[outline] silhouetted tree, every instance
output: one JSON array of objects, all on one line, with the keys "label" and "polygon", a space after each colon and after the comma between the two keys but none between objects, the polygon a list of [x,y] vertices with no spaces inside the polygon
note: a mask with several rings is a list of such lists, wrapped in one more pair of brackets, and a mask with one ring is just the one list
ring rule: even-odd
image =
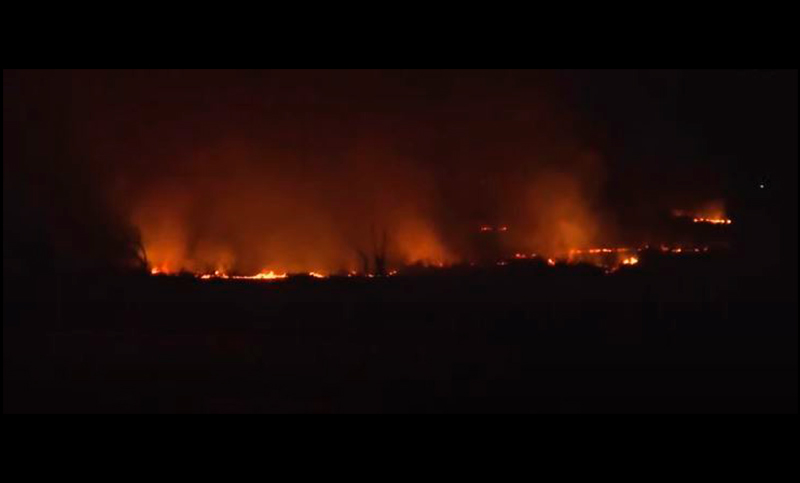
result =
[{"label": "silhouetted tree", "polygon": [[357,248],[357,252],[361,262],[362,268],[362,273],[366,275],[370,273],[370,271],[369,256],[362,250]]},{"label": "silhouetted tree", "polygon": [[373,253],[376,275],[381,276],[386,276],[386,263],[388,242],[388,238],[386,230],[382,230],[380,241],[378,238],[374,226],[371,228]]}]

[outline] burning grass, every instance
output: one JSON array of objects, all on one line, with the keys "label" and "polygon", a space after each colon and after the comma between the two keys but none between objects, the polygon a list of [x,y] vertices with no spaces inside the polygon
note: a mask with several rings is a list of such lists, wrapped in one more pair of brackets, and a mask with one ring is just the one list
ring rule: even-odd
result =
[{"label": "burning grass", "polygon": [[[646,253],[655,253],[664,256],[686,256],[709,253],[709,246],[686,246],[662,244],[656,248],[652,248],[648,245],[634,248],[628,247],[596,247],[581,249],[573,249],[563,253],[544,257],[538,254],[516,253],[509,257],[500,259],[493,263],[483,263],[472,261],[465,263],[449,263],[441,262],[421,263],[401,266],[388,270],[383,274],[351,270],[338,273],[328,273],[317,271],[289,273],[266,269],[252,275],[231,274],[219,269],[209,273],[189,273],[198,280],[234,280],[271,282],[304,277],[315,279],[327,279],[333,277],[356,278],[380,278],[411,274],[430,273],[437,271],[455,269],[462,266],[476,269],[524,264],[533,264],[545,267],[589,265],[601,268],[606,274],[612,274],[624,267],[632,268],[641,264]],[[151,267],[150,274],[156,276],[180,275],[162,267]]]}]

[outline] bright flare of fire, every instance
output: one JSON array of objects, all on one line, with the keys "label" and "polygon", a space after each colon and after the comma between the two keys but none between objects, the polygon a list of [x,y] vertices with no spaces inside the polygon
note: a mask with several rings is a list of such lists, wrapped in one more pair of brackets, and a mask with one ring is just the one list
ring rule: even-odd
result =
[{"label": "bright flare of fire", "polygon": [[264,280],[268,280],[283,279],[287,278],[287,273],[282,273],[278,274],[271,270],[270,271],[262,272],[254,276],[248,277],[239,277],[245,279]]},{"label": "bright flare of fire", "polygon": [[265,270],[255,275],[247,276],[228,275],[225,273],[218,270],[211,274],[203,274],[198,277],[203,280],[218,279],[254,280],[276,280],[289,278],[287,273],[277,273],[271,270]]}]

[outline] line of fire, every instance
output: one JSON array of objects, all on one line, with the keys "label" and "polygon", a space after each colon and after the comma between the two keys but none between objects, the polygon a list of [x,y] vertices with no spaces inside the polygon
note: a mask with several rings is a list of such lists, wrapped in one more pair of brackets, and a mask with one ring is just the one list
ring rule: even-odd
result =
[{"label": "line of fire", "polygon": [[507,224],[482,224],[476,228],[473,240],[477,255],[471,258],[452,261],[437,260],[390,266],[386,264],[390,258],[386,241],[381,245],[374,245],[372,253],[358,252],[362,262],[360,268],[327,272],[323,270],[304,272],[289,272],[265,268],[254,275],[233,272],[223,267],[217,267],[213,271],[197,272],[170,269],[168,265],[157,265],[149,267],[150,275],[192,277],[205,281],[249,281],[272,282],[293,279],[364,278],[389,277],[451,271],[459,272],[503,269],[552,269],[560,266],[584,267],[601,271],[605,274],[613,274],[622,269],[635,269],[641,264],[655,263],[665,259],[706,257],[729,252],[731,247],[729,227],[734,222],[718,209],[712,214],[705,213],[699,214],[674,209],[666,230],[659,237],[631,246],[604,246],[578,247],[552,253],[536,253],[524,250],[509,252],[505,239],[513,229]]}]

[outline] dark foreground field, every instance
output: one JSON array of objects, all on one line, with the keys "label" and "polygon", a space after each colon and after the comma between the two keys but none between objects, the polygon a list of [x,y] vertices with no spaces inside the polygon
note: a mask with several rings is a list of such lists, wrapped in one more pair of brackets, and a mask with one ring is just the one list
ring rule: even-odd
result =
[{"label": "dark foreground field", "polygon": [[654,261],[610,276],[587,268],[508,267],[462,272],[455,270],[382,279],[294,279],[276,283],[209,281],[167,277],[88,278],[56,280],[4,280],[3,386],[4,412],[636,412],[797,412],[797,290],[774,273],[742,270],[731,259],[703,259]]}]

